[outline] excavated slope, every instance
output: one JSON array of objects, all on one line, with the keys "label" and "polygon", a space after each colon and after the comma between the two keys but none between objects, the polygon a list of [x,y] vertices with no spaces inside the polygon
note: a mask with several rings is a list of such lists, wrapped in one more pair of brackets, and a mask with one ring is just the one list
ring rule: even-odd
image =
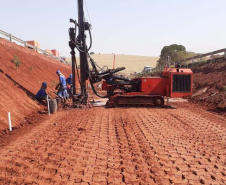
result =
[{"label": "excavated slope", "polygon": [[[17,127],[25,117],[37,111],[41,107],[38,103],[34,98],[35,95],[40,88],[41,84],[44,80],[48,85],[47,91],[53,91],[55,87],[58,82],[58,78],[56,74],[56,70],[60,70],[67,77],[71,72],[70,66],[63,64],[58,61],[38,53],[33,50],[26,48],[10,42],[4,39],[0,38],[0,131],[8,128],[8,123],[7,112],[11,112],[12,117],[12,121],[13,127]],[[16,66],[13,62],[14,56],[17,56],[21,62],[20,67],[16,68]]]},{"label": "excavated slope", "polygon": [[212,109],[218,108],[223,109],[225,109],[226,105],[226,59],[221,58],[223,59],[217,59],[213,61],[209,61],[209,62],[197,65],[194,67],[192,69],[194,73],[194,93],[191,99],[193,102],[200,103],[203,105],[207,106]]}]

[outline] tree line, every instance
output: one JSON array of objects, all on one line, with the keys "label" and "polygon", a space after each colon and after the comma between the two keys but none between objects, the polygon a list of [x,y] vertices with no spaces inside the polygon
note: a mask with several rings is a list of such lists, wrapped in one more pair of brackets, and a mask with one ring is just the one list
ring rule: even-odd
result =
[{"label": "tree line", "polygon": [[164,46],[162,50],[161,51],[160,57],[158,61],[157,62],[157,67],[163,67],[167,65],[176,65],[174,64],[180,61],[183,61],[183,59],[197,55],[197,53],[191,52],[186,51],[186,50],[185,46],[176,44],[173,44],[169,46]]}]

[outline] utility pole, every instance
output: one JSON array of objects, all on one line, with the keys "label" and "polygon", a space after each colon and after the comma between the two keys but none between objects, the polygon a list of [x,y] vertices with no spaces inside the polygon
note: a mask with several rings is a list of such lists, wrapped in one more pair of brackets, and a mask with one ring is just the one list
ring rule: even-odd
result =
[{"label": "utility pole", "polygon": [[80,70],[81,86],[81,90],[80,99],[81,103],[85,104],[87,103],[88,95],[86,89],[86,82],[88,79],[89,75],[89,71],[87,53],[87,49],[85,31],[84,17],[83,4],[83,0],[78,0],[78,22],[79,30],[78,41],[81,44],[79,48],[80,60]]}]

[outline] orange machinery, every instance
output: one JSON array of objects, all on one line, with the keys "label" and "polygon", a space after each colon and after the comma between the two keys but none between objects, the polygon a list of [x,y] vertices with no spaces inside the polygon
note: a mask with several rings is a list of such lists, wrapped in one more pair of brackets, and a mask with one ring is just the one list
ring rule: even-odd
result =
[{"label": "orange machinery", "polygon": [[[179,97],[188,96],[192,94],[193,73],[190,69],[178,68],[166,68],[161,73],[160,77],[143,77],[135,78],[130,80],[126,83],[118,83],[117,87],[113,95],[109,97],[109,101],[107,103],[108,107],[121,106],[151,105],[158,106],[164,106],[164,97]],[[109,91],[113,88],[116,88],[113,84],[109,84],[109,80],[103,81],[102,89]],[[119,91],[116,90],[119,89]]]}]

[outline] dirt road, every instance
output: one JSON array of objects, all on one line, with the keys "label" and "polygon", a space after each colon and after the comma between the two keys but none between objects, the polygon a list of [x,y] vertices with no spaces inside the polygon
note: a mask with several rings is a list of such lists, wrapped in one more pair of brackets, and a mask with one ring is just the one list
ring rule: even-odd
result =
[{"label": "dirt road", "polygon": [[124,108],[106,109],[102,107],[81,110],[77,109],[59,112],[46,121],[42,122],[28,133],[18,138],[0,149],[0,184],[117,184],[196,184],[226,184],[226,119],[200,109],[188,103],[174,104],[175,109],[147,108]]}]

